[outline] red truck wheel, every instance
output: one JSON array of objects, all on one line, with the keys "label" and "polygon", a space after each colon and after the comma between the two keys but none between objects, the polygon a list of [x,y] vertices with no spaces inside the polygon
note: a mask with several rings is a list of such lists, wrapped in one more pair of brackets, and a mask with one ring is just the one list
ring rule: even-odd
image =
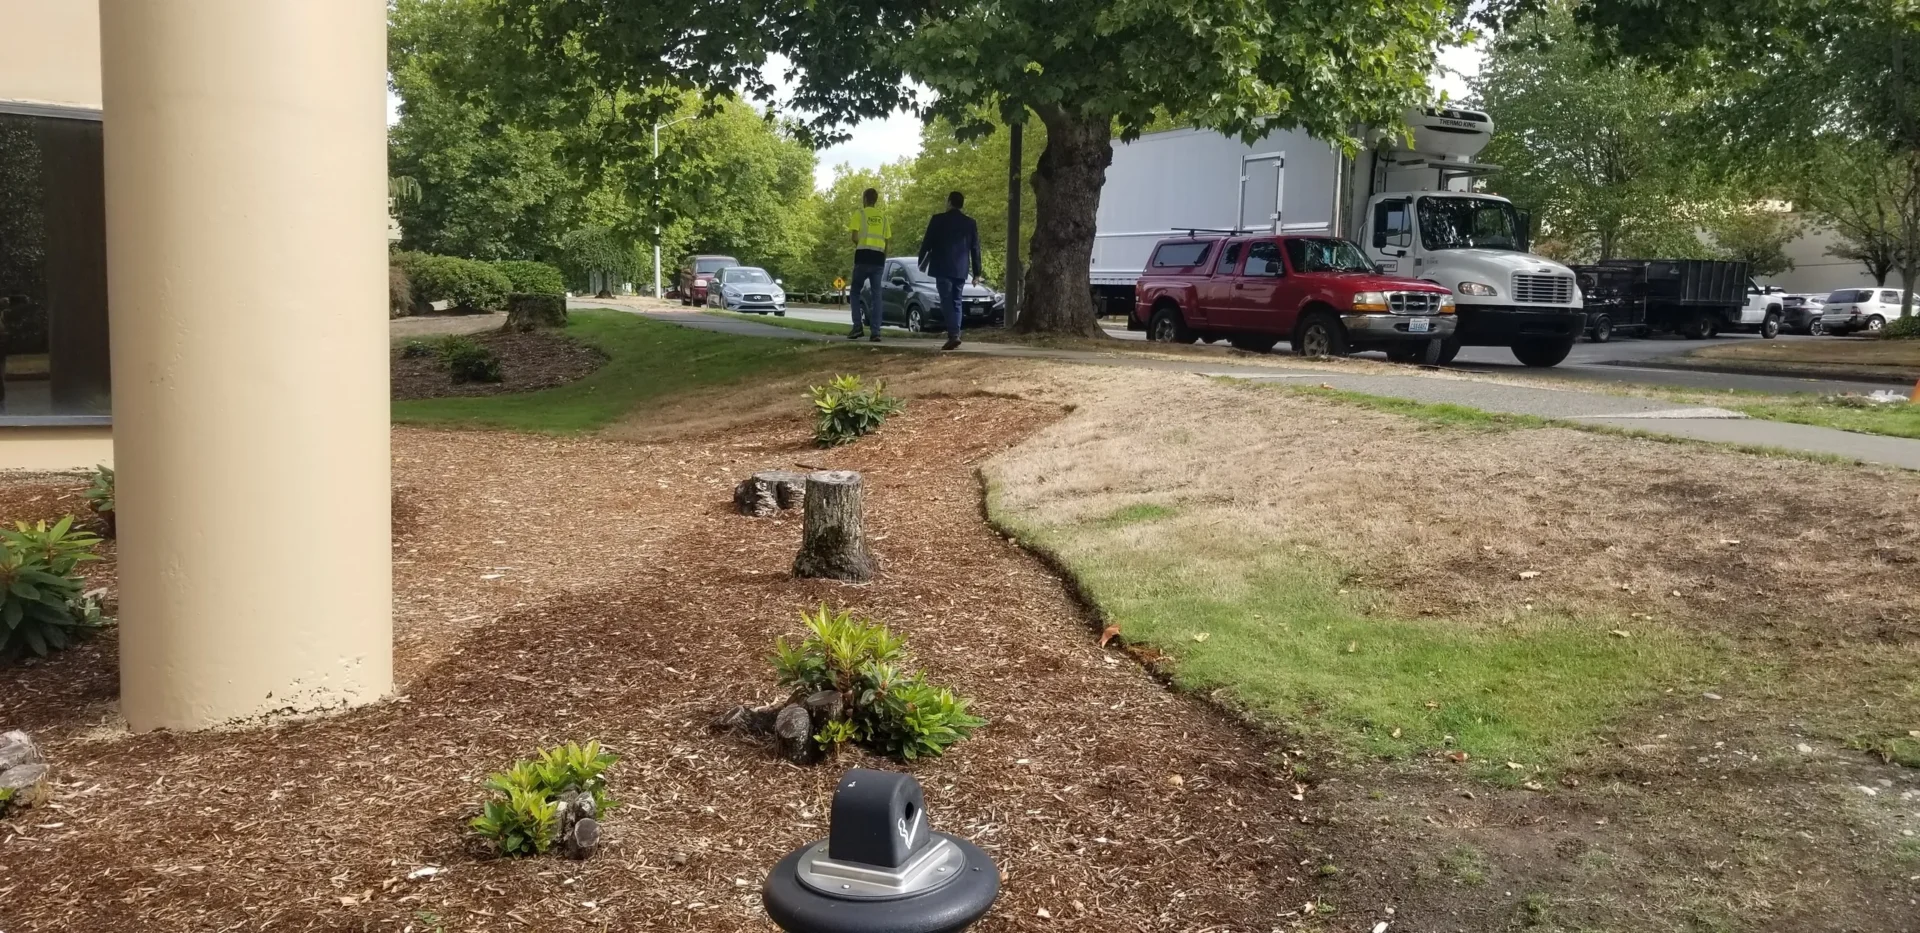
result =
[{"label": "red truck wheel", "polygon": [[1345,357],[1349,352],[1346,334],[1338,319],[1326,312],[1315,312],[1306,316],[1301,322],[1293,342],[1295,351],[1300,355],[1315,357]]},{"label": "red truck wheel", "polygon": [[1197,340],[1197,336],[1188,328],[1181,313],[1176,308],[1164,307],[1156,311],[1149,325],[1148,336],[1151,341],[1172,343],[1191,344]]}]

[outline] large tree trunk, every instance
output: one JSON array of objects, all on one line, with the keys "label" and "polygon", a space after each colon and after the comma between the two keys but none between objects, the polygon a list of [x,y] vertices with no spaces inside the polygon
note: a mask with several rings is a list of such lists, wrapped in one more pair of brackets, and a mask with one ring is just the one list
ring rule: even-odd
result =
[{"label": "large tree trunk", "polygon": [[1035,111],[1047,128],[1047,141],[1033,177],[1037,219],[1031,242],[1031,260],[1022,280],[1021,313],[1014,325],[1015,332],[1102,337],[1091,297],[1089,274],[1097,211],[1107,168],[1112,160],[1111,118],[1104,114],[1086,115],[1048,106]]}]

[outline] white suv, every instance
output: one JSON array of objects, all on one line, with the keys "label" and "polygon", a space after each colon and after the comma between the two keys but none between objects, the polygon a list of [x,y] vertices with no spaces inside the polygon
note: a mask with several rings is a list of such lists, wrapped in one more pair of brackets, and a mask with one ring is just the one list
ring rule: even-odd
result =
[{"label": "white suv", "polygon": [[1874,287],[1835,290],[1828,295],[1820,320],[1824,331],[1838,335],[1861,331],[1877,333],[1891,320],[1899,317],[1901,302],[1900,289]]}]

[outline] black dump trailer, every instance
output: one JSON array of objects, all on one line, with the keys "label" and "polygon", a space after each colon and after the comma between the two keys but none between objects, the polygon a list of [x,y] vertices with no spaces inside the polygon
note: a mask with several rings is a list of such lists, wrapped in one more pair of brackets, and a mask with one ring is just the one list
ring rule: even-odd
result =
[{"label": "black dump trailer", "polygon": [[1659,259],[1611,259],[1592,265],[1573,266],[1584,297],[1589,338],[1602,342],[1617,334],[1643,335],[1671,331],[1693,340],[1710,337],[1724,329],[1749,329],[1743,318],[1750,290],[1748,262],[1737,261]]}]

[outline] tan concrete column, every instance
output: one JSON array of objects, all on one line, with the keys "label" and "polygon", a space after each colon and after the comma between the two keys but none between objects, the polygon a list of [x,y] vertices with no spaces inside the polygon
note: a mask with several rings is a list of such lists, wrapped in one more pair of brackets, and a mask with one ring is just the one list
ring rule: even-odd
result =
[{"label": "tan concrete column", "polygon": [[385,2],[369,0],[100,0],[113,391],[118,490],[122,710],[133,729],[193,729],[280,712],[338,708],[373,701],[391,689],[391,591],[385,209]]}]

